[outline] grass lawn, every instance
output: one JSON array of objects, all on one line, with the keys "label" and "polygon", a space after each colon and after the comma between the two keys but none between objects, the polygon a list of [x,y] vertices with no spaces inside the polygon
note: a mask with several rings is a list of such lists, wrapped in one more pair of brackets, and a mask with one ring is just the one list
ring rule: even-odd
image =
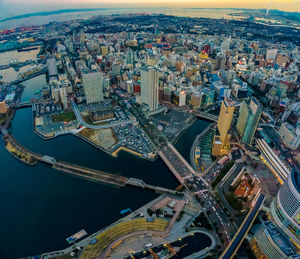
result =
[{"label": "grass lawn", "polygon": [[73,112],[71,111],[67,112],[66,112],[58,114],[52,115],[52,121],[55,122],[69,122],[75,120],[76,118]]}]

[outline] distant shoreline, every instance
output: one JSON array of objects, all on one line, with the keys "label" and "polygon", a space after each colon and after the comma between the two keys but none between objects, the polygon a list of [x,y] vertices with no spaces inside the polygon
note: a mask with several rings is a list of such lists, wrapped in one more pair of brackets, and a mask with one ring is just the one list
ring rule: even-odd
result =
[{"label": "distant shoreline", "polygon": [[[40,12],[30,13],[19,15],[14,16],[6,18],[0,20],[0,23],[12,20],[16,20],[21,19],[37,16],[47,16],[66,13],[87,12],[101,11],[117,9],[126,9],[126,7],[109,7],[105,8],[89,8],[67,9],[61,9],[50,11],[46,11]],[[239,8],[226,8],[210,7],[212,8],[205,7],[201,7],[179,8],[178,6],[178,9],[187,10],[209,10],[207,9],[216,10],[225,10],[246,11],[260,11],[265,10],[267,9]],[[283,11],[275,9],[270,9],[270,11],[273,11],[281,13],[294,14],[299,15],[300,13],[298,12],[293,12]],[[151,9],[155,9],[164,8],[166,7],[148,7]],[[138,7],[133,7],[136,8],[140,8]]]},{"label": "distant shoreline", "polygon": [[0,24],[2,22],[10,21],[8,20],[14,20],[26,18],[36,16],[47,16],[51,15],[67,13],[82,12],[102,11],[104,11],[109,9],[111,8],[88,8],[86,9],[60,9],[58,10],[41,12],[31,13],[20,15],[10,17],[3,19],[0,20]]}]

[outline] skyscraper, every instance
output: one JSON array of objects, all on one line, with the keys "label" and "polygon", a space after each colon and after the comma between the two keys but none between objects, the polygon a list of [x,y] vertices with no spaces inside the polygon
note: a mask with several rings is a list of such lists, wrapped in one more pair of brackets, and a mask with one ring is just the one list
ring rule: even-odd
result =
[{"label": "skyscraper", "polygon": [[158,102],[159,90],[159,75],[156,68],[152,66],[148,66],[141,69],[141,97],[142,103],[146,104],[149,108],[150,112],[151,111],[157,110],[159,101]]},{"label": "skyscraper", "polygon": [[49,77],[56,77],[58,74],[56,62],[55,58],[49,58],[47,61],[46,65],[47,63],[47,65]]},{"label": "skyscraper", "polygon": [[213,145],[212,150],[212,155],[215,156],[219,156],[228,153],[228,152],[230,148],[230,136],[228,133],[229,129],[230,129],[233,116],[235,107],[235,103],[229,98],[225,98],[222,102],[221,108],[218,120],[217,127],[217,131],[214,137]]},{"label": "skyscraper", "polygon": [[273,62],[276,58],[278,50],[276,49],[270,49],[268,50],[267,51],[266,56],[266,60],[273,60]]},{"label": "skyscraper", "polygon": [[252,98],[249,104],[246,100],[244,100],[241,105],[239,112],[239,116],[237,122],[236,129],[242,143],[246,145],[251,145],[252,143],[253,137],[257,127],[259,120],[260,119],[263,107],[262,106],[255,98]]},{"label": "skyscraper", "polygon": [[271,205],[270,215],[272,220],[290,239],[294,243],[300,252],[300,172],[294,169],[293,169],[288,178],[277,194],[277,196]]},{"label": "skyscraper", "polygon": [[131,51],[128,51],[126,54],[126,61],[127,65],[131,68],[134,68],[135,66],[135,52]]},{"label": "skyscraper", "polygon": [[82,76],[82,82],[86,99],[87,104],[96,103],[103,101],[103,75],[102,73],[97,71],[92,71],[94,72],[83,73]]}]

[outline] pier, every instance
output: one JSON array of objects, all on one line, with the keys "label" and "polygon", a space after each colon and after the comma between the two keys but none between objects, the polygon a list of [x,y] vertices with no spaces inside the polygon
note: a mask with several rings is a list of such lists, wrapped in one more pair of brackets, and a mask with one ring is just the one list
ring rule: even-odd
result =
[{"label": "pier", "polygon": [[29,150],[17,142],[13,136],[9,134],[6,129],[1,129],[2,135],[3,133],[3,138],[7,151],[14,156],[14,157],[22,162],[32,166],[40,163],[44,163],[49,165],[53,168],[57,170],[61,171],[90,180],[109,184],[121,187],[128,185],[134,186],[139,188],[152,190],[158,193],[167,193],[175,195],[180,194],[177,191],[158,186],[151,185],[146,183],[141,179],[124,177],[116,174],[112,174],[101,171],[62,161],[58,161],[54,158],[50,156],[46,155],[41,155],[33,152]]}]

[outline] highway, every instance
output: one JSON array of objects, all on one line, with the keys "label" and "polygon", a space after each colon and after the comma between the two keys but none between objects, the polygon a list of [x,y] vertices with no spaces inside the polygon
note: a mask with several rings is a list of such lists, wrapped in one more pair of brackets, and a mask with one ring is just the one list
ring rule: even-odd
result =
[{"label": "highway", "polygon": [[78,122],[87,128],[92,129],[104,129],[113,127],[118,126],[129,124],[135,122],[132,120],[127,120],[110,123],[105,124],[101,125],[92,125],[87,123],[83,120],[79,110],[74,100],[71,100],[71,105],[74,113]]},{"label": "highway", "polygon": [[168,145],[161,149],[159,153],[160,156],[180,183],[186,186],[195,197],[199,200],[203,202],[203,207],[209,212],[209,216],[217,225],[220,234],[221,234],[224,246],[228,245],[235,232],[235,229],[221,207],[216,201],[214,197],[208,190],[208,186],[205,180],[196,173],[187,162],[169,142]]},{"label": "highway", "polygon": [[171,143],[168,143],[168,145],[162,148],[159,154],[162,159],[166,164],[170,170],[181,184],[185,184],[191,189],[193,193],[197,193],[202,190],[206,190],[207,188],[207,184],[203,178],[197,174],[194,170],[188,163],[180,154]]},{"label": "highway", "polygon": [[259,196],[256,201],[255,205],[253,207],[248,213],[242,224],[229,244],[226,249],[221,256],[220,259],[229,259],[233,258],[241,245],[244,239],[251,227],[258,214],[259,211],[262,206],[265,199],[265,195],[261,194],[259,194]]}]

